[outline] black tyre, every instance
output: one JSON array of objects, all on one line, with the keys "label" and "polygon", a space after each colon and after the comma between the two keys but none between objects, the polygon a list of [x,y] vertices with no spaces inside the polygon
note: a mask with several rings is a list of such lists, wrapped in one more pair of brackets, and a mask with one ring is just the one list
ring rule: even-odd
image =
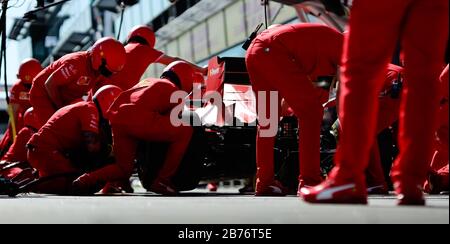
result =
[{"label": "black tyre", "polygon": [[[204,130],[200,127],[195,127],[192,139],[181,163],[175,175],[171,180],[172,182],[179,191],[188,191],[196,188],[201,178],[201,175],[206,148],[206,144],[204,138]],[[167,143],[147,142],[141,142],[138,147],[137,158],[137,166],[139,178],[144,188],[149,190],[152,183],[155,179],[164,161],[169,146]]]}]

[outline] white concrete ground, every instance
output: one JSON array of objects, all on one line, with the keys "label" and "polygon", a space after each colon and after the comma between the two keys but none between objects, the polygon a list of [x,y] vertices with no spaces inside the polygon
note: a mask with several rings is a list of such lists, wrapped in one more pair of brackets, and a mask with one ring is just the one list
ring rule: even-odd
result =
[{"label": "white concrete ground", "polygon": [[409,224],[422,223],[432,223],[449,224],[449,196],[428,197],[428,207],[396,207],[394,197],[371,197],[369,206],[308,205],[296,197],[270,198],[256,198],[252,196],[241,196],[235,193],[237,188],[219,189],[219,193],[209,193],[204,190],[199,190],[176,197],[162,197],[151,194],[140,193],[127,196],[68,197],[35,195],[26,195],[15,198],[0,197],[0,223],[82,223],[129,223],[138,224],[142,223],[159,224],[292,224],[341,223],[376,224],[387,223],[405,223]]}]

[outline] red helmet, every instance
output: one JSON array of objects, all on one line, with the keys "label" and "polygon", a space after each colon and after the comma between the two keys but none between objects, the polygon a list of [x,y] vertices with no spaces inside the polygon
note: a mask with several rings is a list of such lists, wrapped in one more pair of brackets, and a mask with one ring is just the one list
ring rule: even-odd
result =
[{"label": "red helmet", "polygon": [[163,71],[161,78],[165,78],[169,80],[176,85],[182,90],[183,90],[187,92],[191,92],[193,88],[193,83],[195,79],[194,75],[195,73],[193,67],[189,64],[183,61],[177,61],[168,65]]},{"label": "red helmet", "polygon": [[127,43],[134,41],[138,42],[139,43],[146,44],[151,47],[153,48],[155,44],[156,40],[155,35],[153,31],[150,27],[144,25],[140,25],[133,28],[130,32],[127,38]]},{"label": "red helmet", "polygon": [[29,58],[31,59],[25,59],[21,64],[18,71],[17,77],[23,82],[27,84],[31,84],[33,80],[43,69],[39,61],[33,58]]},{"label": "red helmet", "polygon": [[35,114],[34,111],[33,107],[30,107],[24,114],[23,116],[24,126],[33,128],[37,130],[41,127],[40,123]]},{"label": "red helmet", "polygon": [[107,85],[102,87],[94,94],[93,99],[94,103],[96,103],[101,112],[104,118],[105,117],[108,110],[117,97],[121,94],[122,90],[122,89],[116,86],[112,85]]},{"label": "red helmet", "polygon": [[110,37],[106,37],[99,40],[90,48],[89,52],[91,56],[92,67],[106,77],[108,77],[115,73],[120,72],[123,68],[126,62],[126,55],[125,50],[122,44],[118,41]]}]

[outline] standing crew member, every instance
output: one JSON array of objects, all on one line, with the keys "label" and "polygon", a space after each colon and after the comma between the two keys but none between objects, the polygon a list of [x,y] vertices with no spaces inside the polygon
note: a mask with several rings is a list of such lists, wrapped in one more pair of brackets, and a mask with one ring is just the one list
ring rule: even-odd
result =
[{"label": "standing crew member", "polygon": [[[39,61],[31,58],[23,61],[19,68],[17,75],[18,80],[11,89],[10,94],[10,105],[12,108],[16,132],[20,131],[23,126],[23,114],[30,106],[30,97],[29,92],[31,88],[33,80],[43,69]],[[0,144],[0,156],[7,152],[9,147],[13,142],[13,138],[12,127],[10,123],[7,130],[4,135]]]},{"label": "standing crew member", "polygon": [[[323,76],[336,76],[342,50],[343,40],[343,35],[334,29],[323,25],[302,23],[288,25],[272,28],[261,33],[252,43],[247,53],[246,62],[251,82],[258,99],[258,112],[260,117],[262,112],[258,92],[266,92],[266,116],[272,103],[279,107],[280,101],[272,101],[268,98],[270,91],[279,91],[279,98],[283,97],[290,106],[295,114],[299,119],[299,130],[300,186],[313,186],[320,183],[322,179],[320,167],[320,136],[323,113],[323,105],[328,99],[328,91],[315,86],[314,82]],[[280,183],[274,180],[274,161],[273,150],[276,136],[265,137],[261,134],[268,126],[259,124],[258,128],[257,143],[257,172],[256,195],[286,195]]]},{"label": "standing crew member", "polygon": [[131,89],[122,93],[111,107],[108,113],[108,119],[110,119],[113,132],[113,141],[116,159],[116,163],[80,177],[80,183],[87,185],[92,185],[96,182],[117,181],[128,179],[132,174],[138,141],[166,142],[170,144],[164,163],[151,187],[151,191],[165,195],[175,195],[177,191],[171,182],[171,178],[176,172],[190,141],[193,131],[192,127],[186,126],[177,127],[171,124],[170,111],[178,104],[170,103],[171,94],[180,90],[190,92],[193,86],[194,71],[188,63],[177,61],[166,67],[160,79],[147,79]]},{"label": "standing crew member", "polygon": [[[437,116],[439,105],[439,76],[443,67],[445,50],[448,39],[449,0],[400,0],[396,1],[384,0],[354,0],[352,8],[349,32],[344,49],[342,73],[342,88],[340,96],[340,116],[342,128],[336,159],[336,166],[328,179],[320,185],[309,189],[305,188],[301,190],[304,200],[314,203],[350,203],[367,204],[367,196],[364,175],[369,157],[370,150],[376,135],[377,112],[379,107],[378,96],[386,69],[399,40],[404,53],[406,81],[401,100],[399,138],[400,154],[394,165],[392,177],[400,205],[425,205],[421,187],[426,178],[430,159],[433,152],[433,140],[436,129]],[[379,18],[381,13],[384,18]]]},{"label": "standing crew member", "polygon": [[66,55],[53,63],[38,75],[34,81],[30,94],[31,96],[31,103],[41,123],[44,125],[55,111],[80,99],[92,89],[96,84],[100,75],[108,77],[117,72],[121,71],[125,64],[126,60],[125,51],[121,43],[112,38],[103,38],[99,40],[87,51],[78,52]]},{"label": "standing crew member", "polygon": [[[383,87],[379,95],[379,101],[380,105],[378,110],[377,135],[387,128],[395,123],[398,119],[400,107],[400,98],[403,82],[403,68],[397,65],[389,64]],[[367,170],[366,171],[368,191],[369,194],[388,194],[388,189],[380,156],[379,144],[375,141],[372,147]],[[341,126],[338,119],[333,127],[336,129]],[[336,102],[334,106],[338,105]]]}]

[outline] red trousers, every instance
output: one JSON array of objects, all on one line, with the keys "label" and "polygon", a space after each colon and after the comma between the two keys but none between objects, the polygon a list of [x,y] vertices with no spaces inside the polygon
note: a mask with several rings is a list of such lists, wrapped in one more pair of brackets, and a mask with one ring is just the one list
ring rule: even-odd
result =
[{"label": "red trousers", "polygon": [[[38,170],[40,178],[50,176],[67,173],[73,173],[78,171],[72,164],[63,154],[56,150],[52,150],[51,148],[37,148],[33,150],[28,150],[28,161],[32,167]],[[43,184],[39,184],[33,191],[41,193],[56,194],[66,194],[70,191],[73,179],[65,177],[61,177],[48,182]]]},{"label": "red trousers", "polygon": [[116,164],[110,165],[89,174],[96,180],[104,182],[120,180],[130,177],[133,170],[134,162],[136,155],[137,145],[139,141],[168,142],[170,145],[163,165],[157,178],[170,181],[172,176],[174,176],[189,144],[193,131],[192,127],[175,127],[171,124],[169,115],[163,116],[157,113],[138,111],[130,107],[130,108],[122,110],[120,116],[128,117],[127,124],[116,124],[112,122],[114,146],[116,160]]},{"label": "red trousers", "polygon": [[[299,151],[300,171],[299,179],[303,181],[308,185],[314,185],[320,183],[322,179],[320,167],[320,140],[321,124],[323,117],[323,109],[322,104],[328,100],[328,92],[314,87],[312,81],[308,78],[308,74],[302,72],[298,64],[292,59],[284,46],[276,40],[269,44],[267,44],[256,39],[250,48],[247,53],[246,60],[247,67],[254,91],[258,100],[258,113],[261,115],[259,100],[258,92],[266,92],[266,117],[270,114],[269,108],[271,103],[278,104],[278,114],[276,120],[278,120],[281,110],[280,105],[280,101],[271,101],[269,98],[269,91],[279,91],[279,99],[284,98],[290,106],[299,120]],[[272,183],[274,179],[274,152],[275,137],[263,137],[260,130],[269,128],[269,126],[258,126],[257,146],[257,190],[266,187]]]},{"label": "red trousers", "polygon": [[39,176],[44,177],[53,175],[66,173],[77,172],[77,170],[72,164],[69,159],[65,157],[62,153],[56,150],[53,150],[49,148],[38,148],[34,150],[28,150],[28,160],[31,166],[39,171]]},{"label": "red trousers", "polygon": [[[438,87],[439,76],[442,70],[446,45],[448,38],[448,0],[400,0],[396,1],[386,0],[380,0],[375,3],[371,0],[354,0],[349,35],[345,42],[342,72],[342,88],[340,100],[340,115],[343,133],[341,137],[336,160],[337,167],[334,173],[335,177],[347,178],[356,181],[361,181],[368,162],[370,150],[376,136],[377,112],[379,107],[378,98],[379,92],[383,84],[387,66],[394,52],[397,41],[401,40],[406,65],[405,70],[405,85],[401,103],[399,143],[401,152],[392,172],[394,182],[406,185],[420,185],[425,180],[433,148],[433,142],[439,104]],[[379,18],[381,12],[384,18]]]},{"label": "red trousers", "polygon": [[[378,134],[393,124],[398,119],[400,107],[400,99],[393,99],[389,97],[384,97],[379,100],[378,120],[376,127],[376,133]],[[367,182],[369,187],[384,185],[386,187],[387,187],[381,160],[380,155],[379,146],[376,139],[370,151],[370,155],[369,164],[366,172]]]}]

